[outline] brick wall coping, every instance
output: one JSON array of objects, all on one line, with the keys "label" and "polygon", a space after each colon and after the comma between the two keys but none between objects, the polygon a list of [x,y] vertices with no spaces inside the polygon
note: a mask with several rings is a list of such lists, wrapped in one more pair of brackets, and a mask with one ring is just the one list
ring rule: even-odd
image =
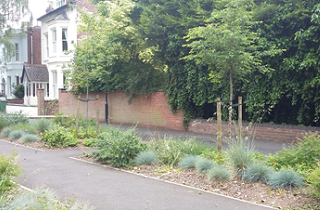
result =
[{"label": "brick wall coping", "polygon": [[[291,129],[309,131],[320,131],[320,127],[308,126],[289,125],[287,125],[271,124],[259,123],[254,123],[255,126],[260,127],[264,127],[280,129]],[[209,120],[209,121],[205,119],[192,119],[191,118],[190,123],[199,123],[204,124],[208,123],[208,124],[212,123],[216,124],[217,122],[217,120]],[[248,126],[251,124],[243,121],[242,126]],[[222,124],[228,124],[228,122],[226,121],[222,121]]]}]

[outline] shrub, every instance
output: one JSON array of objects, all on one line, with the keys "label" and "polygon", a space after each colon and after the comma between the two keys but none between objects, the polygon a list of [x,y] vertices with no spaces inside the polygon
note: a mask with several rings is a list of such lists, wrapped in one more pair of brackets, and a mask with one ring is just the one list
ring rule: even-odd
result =
[{"label": "shrub", "polygon": [[213,160],[213,161],[218,163],[222,163],[226,162],[226,153],[218,153],[215,147],[214,150],[211,146],[211,148],[208,148],[203,151],[200,155],[200,157],[207,158]]},{"label": "shrub", "polygon": [[209,159],[203,158],[198,158],[196,162],[195,163],[195,167],[197,171],[201,173],[205,173],[211,169],[212,169],[217,166],[217,163],[216,163]]},{"label": "shrub", "polygon": [[85,138],[82,143],[83,143],[84,146],[91,147],[97,147],[98,143],[98,139],[94,138]]},{"label": "shrub", "polygon": [[38,141],[38,137],[36,135],[30,134],[27,134],[23,135],[21,139],[20,138],[21,143],[34,142]]},{"label": "shrub", "polygon": [[12,153],[7,156],[3,155],[5,154],[0,154],[0,196],[6,191],[10,189],[16,185],[14,181],[15,178],[19,176],[22,170],[21,166],[18,164],[18,160],[17,159],[18,155],[17,152],[13,151]]},{"label": "shrub", "polygon": [[134,158],[138,155],[138,153],[146,149],[146,145],[140,142],[140,138],[136,136],[134,128],[123,131],[119,129],[114,128],[110,132],[101,134],[99,135],[100,141],[98,141],[97,145],[99,149],[90,155],[97,157],[100,161],[104,162],[109,163],[113,166],[118,167],[130,167],[133,162]]},{"label": "shrub", "polygon": [[248,182],[256,182],[260,181],[263,183],[267,183],[269,179],[270,174],[272,173],[272,169],[265,165],[264,165],[256,163],[251,165],[250,165],[243,171],[242,176],[242,180]]},{"label": "shrub", "polygon": [[196,156],[192,155],[189,155],[185,157],[180,161],[179,166],[179,168],[182,170],[191,168],[195,168],[195,164],[198,158]]},{"label": "shrub", "polygon": [[31,124],[28,123],[19,123],[17,124],[12,126],[12,130],[21,130],[25,132],[25,133],[34,134],[36,133],[35,127],[32,122]]},{"label": "shrub", "polygon": [[10,140],[18,139],[22,137],[25,133],[23,130],[16,130],[12,131],[9,135]]},{"label": "shrub", "polygon": [[152,151],[144,151],[140,152],[134,160],[135,164],[138,165],[152,165],[157,163],[157,158],[156,154]]},{"label": "shrub", "polygon": [[228,170],[218,165],[217,166],[209,170],[207,174],[209,180],[218,180],[225,181],[230,180],[231,174]]},{"label": "shrub", "polygon": [[66,129],[62,127],[58,126],[59,127],[56,127],[52,130],[47,130],[40,135],[40,136],[42,139],[42,140],[47,147],[60,147],[77,146],[78,144],[78,140],[75,138],[74,138],[73,134]]},{"label": "shrub", "polygon": [[22,84],[17,85],[15,86],[13,91],[12,92],[14,96],[15,94],[15,97],[19,99],[23,99],[24,95],[24,85]]},{"label": "shrub", "polygon": [[254,148],[252,145],[245,145],[245,142],[243,141],[241,142],[233,142],[229,147],[227,151],[228,157],[230,162],[232,166],[237,172],[237,173],[241,174],[242,172],[245,168],[253,163],[253,157],[255,153]]},{"label": "shrub", "polygon": [[293,187],[299,187],[304,185],[304,181],[302,177],[296,172],[292,170],[288,169],[284,169],[277,172],[275,172],[270,175],[269,180],[269,186],[271,189],[280,188],[287,188],[291,189]]},{"label": "shrub", "polygon": [[38,133],[42,133],[46,131],[47,130],[48,130],[52,129],[53,125],[52,121],[47,119],[38,119],[40,120],[36,120],[33,124],[35,128],[35,129]]},{"label": "shrub", "polygon": [[313,194],[316,198],[320,199],[320,164],[318,164],[318,167],[312,171],[312,172],[308,174],[307,179],[308,182],[311,187],[315,190]]},{"label": "shrub", "polygon": [[1,136],[4,137],[9,137],[10,134],[12,130],[12,128],[8,127],[7,127],[3,129],[1,133]]},{"label": "shrub", "polygon": [[21,123],[26,123],[28,122],[28,118],[25,117],[21,112],[13,113],[4,113],[0,112],[0,130],[1,130],[5,127],[16,124]]},{"label": "shrub", "polygon": [[317,162],[320,158],[320,135],[315,133],[313,134],[305,134],[305,136],[296,143],[298,144],[293,145],[278,152],[275,155],[267,157],[267,161],[268,165],[272,166],[274,169],[279,170],[283,168],[295,168],[299,172],[306,172],[317,167]]}]

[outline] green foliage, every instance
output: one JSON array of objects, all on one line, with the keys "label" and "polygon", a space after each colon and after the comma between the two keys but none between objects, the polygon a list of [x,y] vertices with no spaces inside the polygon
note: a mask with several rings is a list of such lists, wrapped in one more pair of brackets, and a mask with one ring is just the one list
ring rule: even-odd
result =
[{"label": "green foliage", "polygon": [[10,132],[9,136],[10,140],[13,140],[21,138],[25,133],[23,130],[15,130],[11,132]]},{"label": "green foliage", "polygon": [[315,190],[313,194],[316,198],[320,199],[320,165],[318,162],[318,166],[312,171],[307,175],[307,181],[311,187]]},{"label": "green foliage", "polygon": [[152,165],[157,163],[158,161],[157,162],[157,157],[155,153],[156,152],[150,151],[141,151],[143,152],[139,152],[139,153],[135,159],[134,160],[135,164],[139,166],[140,165]]},{"label": "green foliage", "polygon": [[9,190],[13,187],[16,186],[15,182],[15,178],[19,176],[22,169],[18,162],[17,157],[18,159],[18,155],[16,151],[14,151],[6,157],[4,154],[0,154],[0,198],[3,194],[3,193]]},{"label": "green foliage", "polygon": [[179,169],[184,170],[184,169],[195,168],[195,164],[198,159],[199,158],[193,155],[189,155],[181,159],[181,161],[179,163]]},{"label": "green foliage", "polygon": [[207,172],[207,175],[209,180],[226,181],[230,180],[231,176],[231,173],[226,169],[218,165],[218,166],[215,167],[211,169]]},{"label": "green foliage", "polygon": [[135,130],[136,129],[132,128],[126,131],[123,131],[119,129],[114,128],[110,132],[101,134],[100,133],[99,138],[103,138],[97,142],[98,150],[93,152],[91,155],[98,158],[102,162],[109,163],[113,166],[118,167],[130,167],[138,153],[146,149],[146,145],[140,142],[140,138],[135,134]]},{"label": "green foliage", "polygon": [[20,112],[14,113],[4,113],[0,112],[0,130],[8,126],[17,124],[22,123],[28,123],[28,118]]},{"label": "green foliage", "polygon": [[225,153],[218,153],[216,147],[210,147],[212,148],[207,148],[204,150],[203,151],[200,155],[200,157],[207,158],[213,160],[215,162],[219,163],[223,163],[227,161],[227,154]]},{"label": "green foliage", "polygon": [[4,137],[9,137],[10,134],[12,130],[12,128],[8,127],[7,127],[3,129],[1,133],[1,136]]},{"label": "green foliage", "polygon": [[281,188],[279,189],[285,188],[290,189],[294,187],[300,187],[304,185],[304,179],[296,172],[290,169],[283,169],[279,171],[272,173],[269,178],[269,187],[272,189]]},{"label": "green foliage", "polygon": [[39,119],[41,120],[36,120],[33,124],[34,127],[35,125],[35,129],[38,133],[42,133],[46,131],[47,130],[48,130],[52,129],[53,125],[52,121],[47,119]]},{"label": "green foliage", "polygon": [[25,98],[24,97],[24,86],[23,84],[19,84],[19,85],[14,86],[14,89],[12,93],[14,94],[16,98],[21,99]]},{"label": "green foliage", "polygon": [[45,145],[46,146],[51,148],[52,147],[61,147],[76,146],[78,145],[78,141],[74,136],[73,134],[63,127],[59,126],[57,126],[52,130],[47,130],[44,132],[40,134],[41,139]]},{"label": "green foliage", "polygon": [[267,166],[261,163],[255,163],[246,167],[242,174],[242,180],[246,182],[257,182],[259,181],[263,183],[267,183],[269,179],[270,174],[273,173],[273,170]]},{"label": "green foliage", "polygon": [[97,147],[98,143],[98,140],[95,138],[85,138],[82,142],[84,146],[91,147]]},{"label": "green foliage", "polygon": [[21,130],[25,132],[26,133],[35,134],[36,132],[35,125],[34,127],[33,123],[19,123],[10,127],[12,128],[10,129],[15,130]]},{"label": "green foliage", "polygon": [[288,148],[284,148],[284,149],[276,153],[275,155],[267,157],[267,163],[275,169],[278,170],[284,168],[295,168],[299,172],[303,173],[313,169],[317,166],[317,162],[320,158],[320,135],[313,133],[315,134],[309,133],[311,134],[305,134],[303,138],[299,140],[296,144]]},{"label": "green foliage", "polygon": [[237,173],[242,174],[242,173],[248,166],[252,164],[254,160],[253,157],[255,153],[254,148],[252,145],[245,145],[245,141],[237,142],[236,141],[229,145],[228,151],[227,149],[228,158],[232,166],[237,172]]},{"label": "green foliage", "polygon": [[67,115],[67,116],[62,113],[58,113],[54,116],[53,121],[54,123],[61,126],[66,127],[70,127],[75,126],[75,122],[76,122],[75,116],[71,116]]},{"label": "green foliage", "polygon": [[39,140],[39,139],[36,135],[30,134],[25,134],[25,136],[24,134],[20,140],[22,143],[33,142],[35,142]]},{"label": "green foliage", "polygon": [[211,169],[215,168],[217,165],[218,164],[212,161],[212,160],[204,158],[198,158],[196,162],[195,163],[195,168],[198,172],[202,173],[206,173],[207,172]]}]

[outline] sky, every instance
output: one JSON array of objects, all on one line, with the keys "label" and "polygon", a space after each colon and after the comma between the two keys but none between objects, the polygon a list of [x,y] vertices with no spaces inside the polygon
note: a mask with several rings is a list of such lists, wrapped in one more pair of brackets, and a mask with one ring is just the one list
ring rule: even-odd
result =
[{"label": "sky", "polygon": [[33,26],[40,25],[41,25],[40,21],[37,25],[37,18],[38,18],[45,14],[45,11],[48,6],[48,0],[29,0],[29,8],[31,11],[33,15]]}]

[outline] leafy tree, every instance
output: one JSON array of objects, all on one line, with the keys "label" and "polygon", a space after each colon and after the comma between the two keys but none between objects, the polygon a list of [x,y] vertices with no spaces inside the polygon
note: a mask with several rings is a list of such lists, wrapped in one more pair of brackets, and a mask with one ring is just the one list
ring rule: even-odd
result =
[{"label": "leafy tree", "polygon": [[13,26],[21,20],[21,18],[28,14],[28,1],[26,0],[0,0],[0,35],[1,33],[0,40],[0,44],[3,44],[7,50],[7,52],[8,56],[12,55],[13,51],[14,53],[13,45],[11,41],[13,34],[13,29],[12,31]]},{"label": "leafy tree", "polygon": [[218,82],[222,75],[227,74],[229,75],[230,83],[230,93],[229,98],[230,102],[229,113],[229,121],[231,124],[232,116],[233,84],[233,76],[243,77],[244,74],[252,71],[252,69],[259,69],[262,73],[270,69],[262,63],[261,57],[265,55],[272,55],[280,52],[275,50],[263,51],[260,48],[257,34],[251,29],[254,24],[252,10],[254,3],[250,0],[233,0],[228,2],[225,8],[221,10],[214,10],[211,17],[208,20],[208,24],[202,27],[198,27],[191,29],[186,37],[187,40],[192,42],[186,45],[191,48],[190,53],[185,59],[190,60],[194,60],[200,64],[207,64],[210,71],[210,77],[214,82]]}]

